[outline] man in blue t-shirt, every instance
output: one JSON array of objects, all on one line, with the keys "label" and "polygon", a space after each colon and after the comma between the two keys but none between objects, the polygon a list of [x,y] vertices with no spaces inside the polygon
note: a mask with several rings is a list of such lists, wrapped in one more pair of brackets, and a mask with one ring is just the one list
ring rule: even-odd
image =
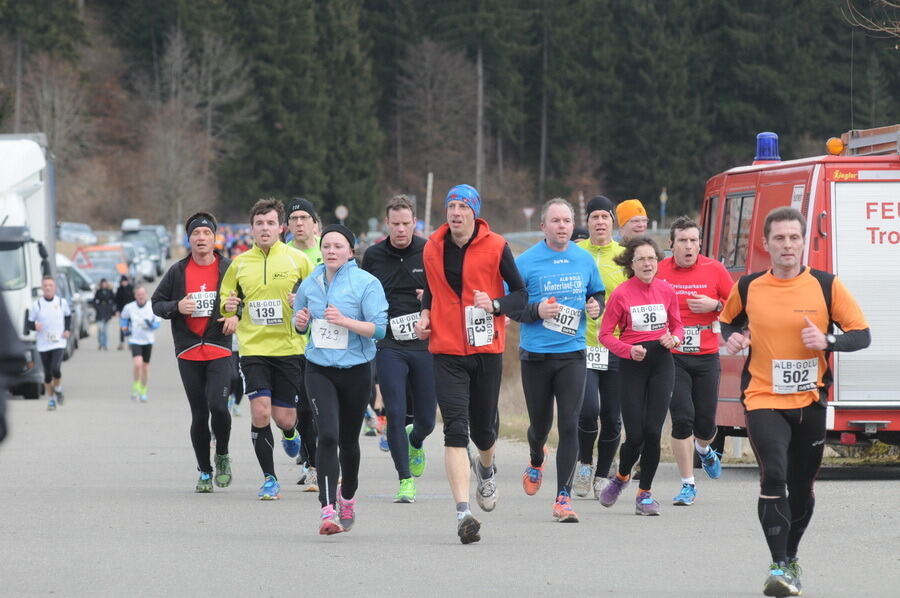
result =
[{"label": "man in blue t-shirt", "polygon": [[559,522],[577,522],[578,518],[570,504],[571,483],[578,452],[577,424],[582,402],[586,368],[585,355],[585,317],[599,318],[604,304],[604,288],[597,266],[590,254],[570,241],[574,225],[574,211],[570,203],[563,199],[552,199],[542,207],[541,226],[545,239],[527,250],[516,259],[516,264],[526,284],[528,295],[528,304],[523,311],[509,315],[520,322],[520,350],[522,381],[530,423],[528,434],[530,461],[523,475],[523,486],[526,494],[535,495],[540,487],[543,473],[544,449],[553,421],[554,397],[558,415],[557,487],[553,515]]}]

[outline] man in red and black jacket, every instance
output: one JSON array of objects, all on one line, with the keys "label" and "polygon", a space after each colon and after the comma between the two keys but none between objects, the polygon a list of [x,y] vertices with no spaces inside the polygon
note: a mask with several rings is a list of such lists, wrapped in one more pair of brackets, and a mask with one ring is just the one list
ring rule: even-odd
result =
[{"label": "man in red and black jacket", "polygon": [[[447,222],[432,234],[424,249],[426,280],[422,301],[423,308],[417,327],[417,337],[429,340],[429,350],[434,356],[435,388],[444,424],[445,460],[450,485],[457,507],[458,534],[463,544],[479,541],[480,524],[472,515],[469,508],[469,465],[467,450],[470,435],[480,454],[472,464],[477,480],[476,499],[483,511],[493,511],[497,498],[493,461],[498,424],[498,404],[505,336],[505,315],[523,309],[528,301],[525,286],[505,238],[491,231],[486,221],[478,218],[481,202],[477,190],[467,184],[451,188],[445,200]],[[504,281],[509,289],[508,295],[504,290]]]},{"label": "man in red and black jacket", "polygon": [[[189,255],[172,266],[162,279],[151,300],[153,312],[159,317],[170,320],[179,369],[192,414],[191,439],[200,473],[195,492],[212,492],[213,482],[221,488],[231,484],[231,462],[228,450],[231,428],[231,419],[227,404],[232,374],[232,336],[237,325],[237,317],[216,317],[219,313],[219,288],[230,261],[215,250],[216,221],[211,214],[200,212],[187,219],[186,226],[191,251]],[[209,452],[211,438],[208,421],[216,438],[215,473],[214,479]]]}]

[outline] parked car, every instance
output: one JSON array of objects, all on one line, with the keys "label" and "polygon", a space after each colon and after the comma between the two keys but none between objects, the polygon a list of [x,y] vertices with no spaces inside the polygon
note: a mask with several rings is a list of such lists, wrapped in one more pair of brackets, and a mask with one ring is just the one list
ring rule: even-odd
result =
[{"label": "parked car", "polygon": [[59,271],[56,276],[57,290],[58,295],[67,301],[69,305],[71,313],[71,333],[67,341],[66,347],[64,351],[63,359],[67,360],[73,355],[79,344],[79,334],[77,333],[81,328],[84,315],[84,306],[75,295],[73,284],[65,272]]},{"label": "parked car", "polygon": [[138,264],[138,271],[140,276],[145,280],[152,283],[156,278],[157,272],[156,262],[151,258],[150,253],[143,243],[143,240],[136,239],[133,243],[137,256]]},{"label": "parked car", "polygon": [[171,259],[171,237],[164,225],[148,225],[154,229],[165,252],[165,259]]},{"label": "parked car", "polygon": [[155,225],[142,225],[138,219],[125,219],[122,224],[122,235],[123,241],[134,242],[140,241],[147,248],[150,257],[154,263],[156,275],[162,275],[164,269],[166,257],[166,249],[160,241]]},{"label": "parked car", "polygon": [[92,245],[97,243],[97,236],[88,224],[77,222],[60,222],[58,225],[58,240],[61,241],[74,243],[80,245]]},{"label": "parked car", "polygon": [[89,326],[94,320],[95,313],[90,302],[93,296],[96,287],[92,283],[88,276],[70,260],[61,254],[56,254],[56,262],[57,270],[66,274],[72,287],[74,300],[78,302],[82,307],[83,315],[80,328],[76,329],[79,338],[86,338],[89,334]]},{"label": "parked car", "polygon": [[113,263],[120,275],[127,275],[134,280],[136,272],[136,267],[128,256],[124,247],[120,244],[109,243],[104,245],[98,245],[82,247],[78,248],[72,258],[73,263],[79,267],[84,269],[88,269],[93,267],[95,263]]},{"label": "parked car", "polygon": [[96,289],[102,279],[106,279],[110,283],[113,290],[117,288],[121,276],[115,268],[114,264],[104,263],[98,263],[92,268],[83,270],[83,273],[91,280],[92,286]]}]

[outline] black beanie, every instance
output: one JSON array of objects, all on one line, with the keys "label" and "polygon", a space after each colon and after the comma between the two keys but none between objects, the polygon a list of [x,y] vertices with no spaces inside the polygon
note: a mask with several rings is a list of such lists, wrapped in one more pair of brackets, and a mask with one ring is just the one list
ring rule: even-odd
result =
[{"label": "black beanie", "polygon": [[597,210],[609,212],[615,221],[615,209],[611,200],[602,195],[597,195],[590,199],[587,205],[586,212],[586,218],[589,218],[592,213]]},{"label": "black beanie", "polygon": [[208,227],[214,234],[216,231],[216,223],[205,215],[196,215],[188,224],[186,232],[189,237],[195,229],[201,227]]},{"label": "black beanie", "polygon": [[332,232],[336,232],[344,236],[348,240],[351,250],[355,248],[355,238],[351,230],[345,226],[340,224],[332,224],[325,227],[321,232],[320,245],[326,234]]},{"label": "black beanie", "polygon": [[306,211],[314,221],[318,223],[319,221],[317,214],[313,205],[310,201],[304,198],[299,197],[291,199],[287,212],[288,218],[294,211]]}]

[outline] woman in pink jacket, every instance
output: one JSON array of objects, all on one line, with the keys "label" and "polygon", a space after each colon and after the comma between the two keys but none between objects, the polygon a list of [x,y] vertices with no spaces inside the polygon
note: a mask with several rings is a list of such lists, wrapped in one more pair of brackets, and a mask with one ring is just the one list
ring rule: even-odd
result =
[{"label": "woman in pink jacket", "polygon": [[[625,269],[628,279],[614,290],[608,300],[599,335],[600,342],[620,358],[622,416],[627,440],[621,445],[618,471],[600,495],[600,503],[611,508],[630,479],[633,466],[640,458],[641,476],[634,512],[639,515],[659,515],[659,503],[651,497],[651,486],[659,462],[661,434],[673,390],[675,373],[671,349],[681,343],[683,331],[675,290],[667,283],[656,279],[658,263],[663,257],[655,242],[644,236],[629,241],[624,252],[614,260]],[[619,337],[614,336],[615,329],[622,331]]]}]

